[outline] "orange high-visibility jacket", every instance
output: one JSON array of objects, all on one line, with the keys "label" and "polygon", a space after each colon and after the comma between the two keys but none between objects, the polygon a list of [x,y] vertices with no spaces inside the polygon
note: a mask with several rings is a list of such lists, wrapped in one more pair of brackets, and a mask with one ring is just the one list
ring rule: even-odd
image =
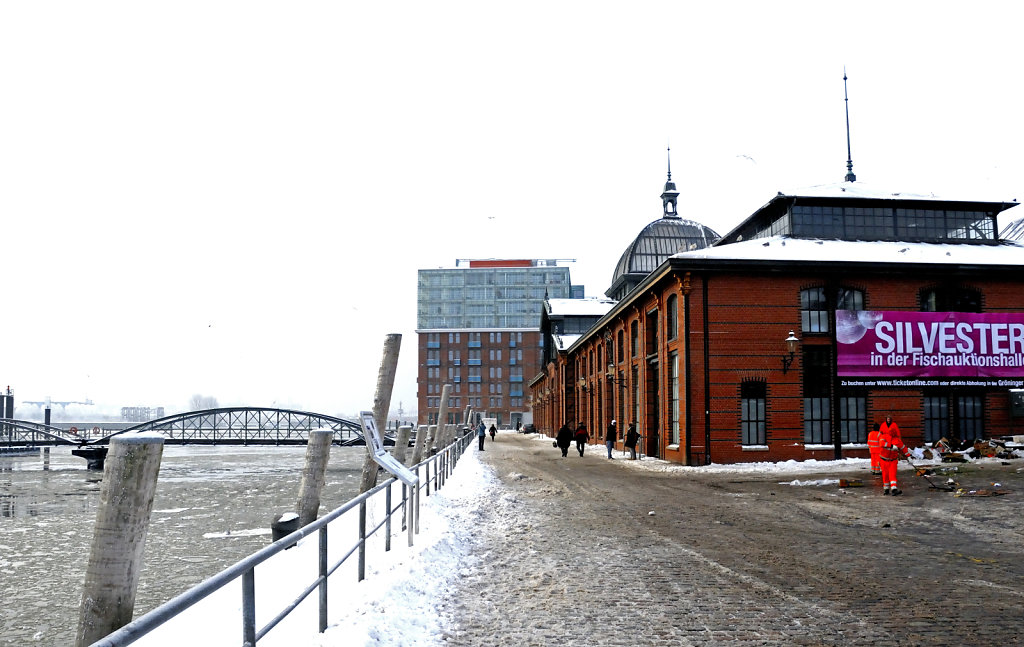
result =
[{"label": "orange high-visibility jacket", "polygon": [[909,456],[909,451],[903,443],[898,426],[894,423],[888,424],[884,422],[881,426],[879,436],[879,447],[880,459],[888,461],[896,461],[902,456]]},{"label": "orange high-visibility jacket", "polygon": [[879,448],[879,441],[880,431],[872,429],[868,434],[867,439],[867,445],[869,449],[873,452]]}]

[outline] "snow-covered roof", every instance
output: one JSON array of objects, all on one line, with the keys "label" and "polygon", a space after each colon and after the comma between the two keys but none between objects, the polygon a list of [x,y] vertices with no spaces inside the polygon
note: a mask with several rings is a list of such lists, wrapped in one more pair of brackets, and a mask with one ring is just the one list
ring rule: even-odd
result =
[{"label": "snow-covered roof", "polygon": [[1012,201],[1000,200],[983,200],[975,198],[967,199],[960,197],[939,196],[933,193],[924,193],[901,191],[895,191],[857,181],[855,182],[845,182],[807,187],[785,191],[779,191],[778,195],[786,197],[855,198],[895,200],[916,200],[970,202],[979,203],[1008,203]]},{"label": "snow-covered roof", "polygon": [[676,254],[672,258],[681,259],[759,260],[765,261],[871,263],[899,262],[933,264],[964,264],[997,266],[1018,265],[1024,267],[1024,244],[1016,241],[1002,241],[998,244],[958,244],[881,241],[851,241],[793,238],[785,236],[754,239]]},{"label": "snow-covered roof", "polygon": [[592,297],[577,299],[564,299],[560,298],[550,299],[546,301],[549,316],[603,316],[615,305],[616,301],[604,298]]},{"label": "snow-covered roof", "polygon": [[564,351],[573,345],[578,340],[583,336],[580,334],[552,334],[552,337],[556,346],[556,351]]}]

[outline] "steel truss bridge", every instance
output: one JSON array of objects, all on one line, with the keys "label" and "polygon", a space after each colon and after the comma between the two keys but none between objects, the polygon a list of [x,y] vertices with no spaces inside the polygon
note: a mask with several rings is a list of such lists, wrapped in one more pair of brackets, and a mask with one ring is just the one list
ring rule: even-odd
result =
[{"label": "steel truss bridge", "polygon": [[[0,449],[68,445],[77,447],[107,445],[113,436],[124,433],[147,431],[159,432],[164,436],[166,444],[303,445],[307,443],[309,432],[318,429],[331,429],[334,433],[334,444],[346,446],[365,444],[360,423],[323,414],[272,408],[230,407],[194,411],[177,414],[146,422],[98,437],[85,437],[71,432],[69,428],[62,428],[37,422],[0,418]],[[385,434],[385,444],[394,444],[394,435]]]}]

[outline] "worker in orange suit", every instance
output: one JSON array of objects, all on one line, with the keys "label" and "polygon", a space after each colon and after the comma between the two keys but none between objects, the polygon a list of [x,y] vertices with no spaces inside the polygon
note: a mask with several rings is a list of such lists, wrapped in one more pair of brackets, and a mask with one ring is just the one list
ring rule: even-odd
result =
[{"label": "worker in orange suit", "polygon": [[882,470],[883,488],[883,494],[895,496],[902,494],[897,485],[897,463],[900,458],[909,456],[909,451],[903,443],[898,425],[893,421],[891,416],[887,416],[885,422],[880,426],[879,439],[879,456]]},{"label": "worker in orange suit", "polygon": [[867,440],[870,456],[870,468],[872,476],[882,476],[881,462],[879,456],[879,444],[880,426],[877,422],[874,427],[868,434]]}]

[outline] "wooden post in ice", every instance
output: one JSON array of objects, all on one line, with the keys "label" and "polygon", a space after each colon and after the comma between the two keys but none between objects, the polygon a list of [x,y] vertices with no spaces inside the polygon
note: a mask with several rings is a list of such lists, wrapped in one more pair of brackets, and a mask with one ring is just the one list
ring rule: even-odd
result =
[{"label": "wooden post in ice", "polygon": [[[379,370],[373,408],[373,416],[377,429],[383,433],[393,388],[401,342],[401,334],[387,334],[385,341],[382,360]],[[376,485],[378,465],[373,459],[371,446],[367,443],[367,451],[360,489],[360,493],[368,491]]]},{"label": "wooden post in ice", "polygon": [[412,430],[411,425],[403,425],[399,427],[396,437],[396,443],[392,455],[400,462],[405,464]]},{"label": "wooden post in ice", "polygon": [[136,593],[143,560],[144,548],[153,505],[163,448],[163,437],[157,434],[122,434],[112,438],[106,459],[92,543],[86,571],[75,643],[77,647],[88,646],[132,621]]},{"label": "wooden post in ice", "polygon": [[297,510],[299,517],[299,528],[316,520],[320,505],[320,498],[325,479],[325,472],[329,459],[331,446],[334,435],[333,431],[329,429],[317,429],[309,432],[305,460],[305,464],[301,479]]},{"label": "wooden post in ice", "polygon": [[446,441],[447,433],[448,404],[452,388],[450,384],[444,384],[442,388],[442,395],[439,408],[439,413],[437,421],[437,430],[432,439],[432,445],[438,449],[443,448]]},{"label": "wooden post in ice", "polygon": [[409,462],[406,464],[410,467],[416,465],[422,461],[424,447],[427,441],[428,431],[428,425],[419,425],[412,455]]}]

